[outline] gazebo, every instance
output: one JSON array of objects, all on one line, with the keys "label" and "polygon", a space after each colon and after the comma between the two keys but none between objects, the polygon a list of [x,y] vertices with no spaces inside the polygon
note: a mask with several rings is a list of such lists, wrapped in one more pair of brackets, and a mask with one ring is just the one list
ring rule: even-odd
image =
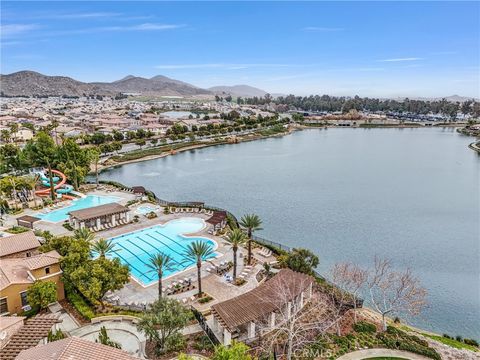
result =
[{"label": "gazebo", "polygon": [[[211,306],[213,317],[213,330],[219,340],[225,345],[230,345],[233,336],[243,340],[250,340],[257,337],[256,324],[266,324],[265,328],[271,328],[291,317],[292,313],[300,310],[311,299],[314,280],[311,276],[288,269],[283,269],[272,278],[246,293],[226,301]],[[277,318],[279,314],[283,315]]]},{"label": "gazebo", "polygon": [[207,218],[206,222],[213,225],[214,231],[222,229],[226,224],[227,215],[225,211],[214,211],[212,216],[208,219]]},{"label": "gazebo", "polygon": [[42,219],[33,216],[27,215],[25,215],[17,218],[17,222],[18,226],[22,226],[28,228],[33,229],[33,224]]}]

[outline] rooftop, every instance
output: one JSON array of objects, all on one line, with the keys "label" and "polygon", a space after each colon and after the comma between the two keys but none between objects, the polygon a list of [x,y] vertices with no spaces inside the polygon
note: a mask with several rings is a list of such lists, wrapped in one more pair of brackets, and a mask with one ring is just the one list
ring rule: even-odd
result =
[{"label": "rooftop", "polygon": [[[35,317],[25,321],[25,325],[16,333],[12,336],[10,340],[4,348],[0,350],[0,358],[3,360],[13,360],[22,351],[33,347],[37,345],[39,341],[46,337],[50,329],[59,321],[55,315],[51,314],[45,315],[38,315]],[[32,359],[39,360],[42,358],[34,354],[22,359]],[[50,359],[49,357],[44,359]]]},{"label": "rooftop", "polygon": [[106,204],[97,206],[69,212],[69,215],[81,221],[85,221],[98,218],[104,216],[119,214],[130,210],[126,207],[117,203],[110,203]]},{"label": "rooftop", "polygon": [[30,257],[20,258],[9,258],[1,260],[0,277],[0,291],[13,284],[26,284],[33,283],[34,279],[30,276],[29,271],[58,263],[60,259],[60,255],[55,250]]},{"label": "rooftop", "polygon": [[[226,301],[216,304],[212,306],[212,312],[224,327],[232,331],[239,326],[247,323],[251,321],[260,319],[283,306],[285,302],[292,300],[309,286],[313,282],[313,278],[307,275],[287,269],[282,269],[277,275],[248,292]],[[283,299],[279,299],[279,292],[286,295]]]},{"label": "rooftop", "polygon": [[77,337],[71,337],[49,343],[32,348],[23,351],[17,356],[16,360],[80,360],[91,359],[114,360],[138,360],[138,359],[119,349],[93,342]]},{"label": "rooftop", "polygon": [[29,231],[10,236],[0,238],[0,258],[6,256],[24,251],[33,250],[37,248],[41,245],[33,231]]}]

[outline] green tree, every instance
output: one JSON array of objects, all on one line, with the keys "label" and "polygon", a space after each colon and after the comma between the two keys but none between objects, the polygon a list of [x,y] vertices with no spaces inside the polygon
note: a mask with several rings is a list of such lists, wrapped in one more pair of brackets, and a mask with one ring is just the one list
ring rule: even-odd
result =
[{"label": "green tree", "polygon": [[18,123],[10,123],[8,126],[10,130],[11,135],[12,135],[14,143],[16,140],[16,136],[19,130],[19,126]]},{"label": "green tree", "polygon": [[13,171],[20,170],[28,166],[28,163],[25,158],[24,154],[19,147],[13,144],[6,144],[0,147],[0,173],[4,173]]},{"label": "green tree", "polygon": [[89,229],[84,227],[84,228],[75,229],[74,234],[75,239],[79,240],[83,240],[89,242],[91,242],[94,238],[95,237],[94,233],[89,230]]},{"label": "green tree", "polygon": [[155,344],[155,349],[157,354],[163,354],[174,349],[182,339],[181,330],[187,325],[189,318],[189,311],[176,300],[167,298],[161,298],[150,305],[149,309],[140,316],[140,320],[137,326],[138,330],[143,332],[148,339]]},{"label": "green tree", "polygon": [[213,360],[252,360],[252,357],[248,354],[249,350],[248,346],[240,342],[236,342],[234,341],[229,347],[222,345],[217,346],[213,355],[210,359]]},{"label": "green tree", "polygon": [[111,340],[107,333],[105,326],[103,326],[100,328],[100,332],[98,337],[99,338],[94,341],[100,343],[102,343],[100,344],[120,349],[122,348],[120,344]]},{"label": "green tree", "polygon": [[2,129],[1,131],[0,138],[3,142],[8,143],[10,142],[11,138],[11,134],[9,130],[7,129]]},{"label": "green tree", "polygon": [[282,266],[285,266],[295,271],[300,272],[307,274],[312,275],[314,270],[319,264],[319,259],[314,253],[307,249],[295,249],[290,253],[286,255],[281,256],[279,260]]},{"label": "green tree", "polygon": [[140,147],[141,150],[142,148],[146,143],[147,142],[143,139],[137,139],[135,142],[136,145]]},{"label": "green tree", "polygon": [[67,336],[61,331],[63,330],[59,329],[54,332],[53,330],[49,330],[48,334],[47,335],[47,341],[48,343],[63,339]]},{"label": "green tree", "polygon": [[198,290],[198,294],[200,297],[202,293],[201,278],[201,271],[202,261],[203,261],[215,253],[214,252],[212,246],[205,242],[199,240],[187,245],[185,253],[185,257],[196,263],[197,269]]},{"label": "green tree", "polygon": [[69,138],[68,139],[64,139],[62,145],[58,149],[57,159],[58,161],[58,168],[67,176],[74,186],[75,190],[78,190],[80,184],[84,182],[85,177],[89,170],[91,160],[89,151],[80,147],[73,139]]},{"label": "green tree", "polygon": [[228,236],[227,241],[229,241],[232,247],[233,253],[233,277],[234,281],[236,280],[237,276],[237,255],[238,247],[243,245],[247,241],[245,233],[241,230],[237,228],[231,231]]},{"label": "green tree", "polygon": [[26,153],[31,162],[34,166],[47,167],[50,185],[50,191],[51,199],[54,201],[55,197],[52,168],[56,164],[57,158],[57,148],[52,138],[45,132],[42,131],[37,134],[35,138],[27,143],[25,150]]},{"label": "green tree", "polygon": [[259,216],[255,214],[246,214],[241,218],[240,222],[240,226],[247,230],[248,240],[248,264],[251,265],[252,253],[252,236],[254,231],[262,230],[261,226],[262,222]]},{"label": "green tree", "polygon": [[77,267],[74,271],[70,273],[70,277],[75,287],[92,303],[99,303],[104,308],[103,298],[108,291],[113,291],[121,289],[129,280],[129,271],[128,266],[122,264],[118,258],[111,259],[103,258],[96,258],[98,259],[86,261],[82,266]]},{"label": "green tree", "polygon": [[95,254],[99,254],[97,255],[101,258],[105,258],[107,255],[112,254],[117,252],[117,250],[111,239],[104,239],[102,238],[95,242],[92,247],[92,252]]},{"label": "green tree", "polygon": [[55,282],[49,281],[37,281],[27,290],[27,300],[29,304],[33,307],[37,307],[37,306],[41,309],[46,309],[49,305],[57,300],[57,291]]},{"label": "green tree", "polygon": [[158,252],[158,253],[150,256],[150,263],[146,265],[152,270],[150,271],[156,272],[158,279],[158,299],[162,298],[162,282],[163,274],[165,270],[170,271],[174,269],[174,260],[168,255]]},{"label": "green tree", "polygon": [[96,148],[90,148],[89,151],[89,156],[92,163],[93,161],[95,172],[96,184],[97,188],[99,185],[98,166],[100,158],[100,151]]}]

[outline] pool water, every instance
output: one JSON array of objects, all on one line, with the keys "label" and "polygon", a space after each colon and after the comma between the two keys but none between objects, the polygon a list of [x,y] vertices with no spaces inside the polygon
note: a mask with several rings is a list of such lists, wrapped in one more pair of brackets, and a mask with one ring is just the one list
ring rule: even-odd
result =
[{"label": "pool water", "polygon": [[93,207],[105,204],[119,201],[120,197],[108,196],[87,195],[85,198],[83,198],[72,200],[72,205],[61,208],[45,213],[40,212],[34,215],[43,220],[53,222],[57,222],[64,221],[68,219],[68,213],[72,211]]},{"label": "pool water", "polygon": [[158,210],[158,208],[154,206],[146,205],[141,205],[134,211],[138,214],[140,214],[144,215],[154,211]]},{"label": "pool water", "polygon": [[[144,285],[149,285],[158,281],[158,276],[149,266],[151,256],[159,252],[170,256],[173,260],[173,265],[171,270],[164,270],[164,277],[174,274],[194,265],[194,261],[185,257],[184,253],[188,245],[196,241],[202,241],[211,245],[214,250],[216,248],[216,244],[213,240],[202,237],[184,236],[187,234],[197,232],[204,228],[205,224],[202,219],[189,217],[182,218],[170,221],[164,225],[158,225],[118,236],[111,239],[114,245],[114,250],[113,257],[118,257],[122,263],[129,266],[131,275],[138,281]],[[216,252],[208,258],[217,257]]]}]

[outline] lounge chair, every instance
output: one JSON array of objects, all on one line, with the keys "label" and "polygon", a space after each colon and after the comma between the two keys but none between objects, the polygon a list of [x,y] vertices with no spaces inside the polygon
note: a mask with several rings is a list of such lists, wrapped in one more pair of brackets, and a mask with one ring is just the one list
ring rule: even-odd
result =
[{"label": "lounge chair", "polygon": [[188,300],[187,298],[183,298],[182,301],[183,304],[186,304]]}]

